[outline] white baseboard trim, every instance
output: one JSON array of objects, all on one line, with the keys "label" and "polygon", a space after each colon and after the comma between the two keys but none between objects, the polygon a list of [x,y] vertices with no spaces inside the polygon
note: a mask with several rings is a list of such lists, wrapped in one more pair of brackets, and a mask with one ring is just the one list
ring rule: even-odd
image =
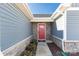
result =
[{"label": "white baseboard trim", "polygon": [[22,53],[20,52],[23,52],[26,47],[30,42],[32,38],[32,35],[23,40],[19,42],[14,45],[3,51],[2,52],[4,56],[18,56]]},{"label": "white baseboard trim", "polygon": [[53,39],[55,44],[63,50],[65,49],[63,49],[64,47],[63,42],[64,44],[63,39],[60,38],[54,35],[52,35],[53,38],[57,38],[55,39]]},{"label": "white baseboard trim", "polygon": [[64,42],[79,42],[79,40],[64,40]]},{"label": "white baseboard trim", "polygon": [[54,35],[51,36],[54,37],[62,41],[63,39],[60,38]]}]

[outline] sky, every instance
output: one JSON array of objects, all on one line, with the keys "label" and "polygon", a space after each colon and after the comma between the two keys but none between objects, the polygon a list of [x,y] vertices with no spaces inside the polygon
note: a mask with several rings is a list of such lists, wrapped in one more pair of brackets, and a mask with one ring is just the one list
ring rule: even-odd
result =
[{"label": "sky", "polygon": [[32,14],[52,14],[57,8],[60,4],[61,3],[28,3],[29,7],[31,10]]}]

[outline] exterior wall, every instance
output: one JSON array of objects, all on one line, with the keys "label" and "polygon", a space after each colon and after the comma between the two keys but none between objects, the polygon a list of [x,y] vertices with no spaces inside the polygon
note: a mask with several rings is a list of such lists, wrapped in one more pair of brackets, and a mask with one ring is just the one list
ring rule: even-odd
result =
[{"label": "exterior wall", "polygon": [[64,52],[69,52],[74,53],[75,52],[79,52],[79,41],[75,41],[71,40],[73,41],[68,40],[66,41],[64,41]]},{"label": "exterior wall", "polygon": [[32,38],[32,36],[30,36],[26,38],[15,44],[7,49],[3,51],[2,52],[4,56],[20,56],[20,55],[25,49],[29,44]]},{"label": "exterior wall", "polygon": [[66,18],[67,22],[67,40],[79,40],[79,10],[68,10],[66,16],[67,14],[67,20]]},{"label": "exterior wall", "polygon": [[49,17],[53,14],[34,14],[33,13],[34,17],[40,17],[38,18],[45,17]]},{"label": "exterior wall", "polygon": [[71,7],[79,7],[79,3],[72,3]]},{"label": "exterior wall", "polygon": [[46,39],[49,40],[50,39],[51,29],[50,23],[46,23]]},{"label": "exterior wall", "polygon": [[65,27],[64,18],[64,13],[63,16],[59,17],[61,18],[56,19],[54,23],[52,23],[52,39],[55,44],[62,49],[63,49],[63,45],[61,44],[63,44],[64,34],[64,25]]},{"label": "exterior wall", "polygon": [[12,46],[26,38],[31,35],[32,35],[32,31],[31,24],[29,21],[29,20],[22,12],[15,4],[12,3],[10,4],[5,3],[7,4],[0,4],[0,27],[1,41],[1,51],[3,51]]},{"label": "exterior wall", "polygon": [[64,15],[62,16],[58,19],[54,21],[56,22],[52,23],[52,35],[56,36],[62,39],[63,39],[63,35],[64,27]]},{"label": "exterior wall", "polygon": [[64,51],[67,52],[79,52],[79,8],[69,8],[66,12],[66,40],[64,42]]},{"label": "exterior wall", "polygon": [[33,38],[36,39],[37,39],[37,23],[32,23],[33,29]]},{"label": "exterior wall", "polygon": [[63,49],[62,43],[63,43],[62,39],[53,35],[52,36],[51,38],[55,44],[60,48]]},{"label": "exterior wall", "polygon": [[[49,38],[50,35],[48,35],[52,32],[49,31],[51,31],[50,26],[51,28],[50,23],[46,23],[46,39],[50,39]],[[37,24],[39,23],[32,23],[33,27],[33,38],[36,39],[37,39]]]}]

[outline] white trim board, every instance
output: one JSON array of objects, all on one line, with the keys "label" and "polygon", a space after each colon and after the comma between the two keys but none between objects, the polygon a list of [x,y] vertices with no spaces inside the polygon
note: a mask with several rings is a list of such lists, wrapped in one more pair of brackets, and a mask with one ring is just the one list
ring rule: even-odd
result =
[{"label": "white trim board", "polygon": [[64,42],[79,42],[79,40],[64,40]]},{"label": "white trim board", "polygon": [[60,40],[64,40],[54,35],[51,36],[54,37]]},{"label": "white trim board", "polygon": [[67,38],[67,23],[66,16],[66,12],[65,10],[63,17],[64,15],[64,30],[63,34],[64,38],[63,40],[66,40]]},{"label": "white trim board", "polygon": [[0,49],[0,56],[4,56],[3,55],[1,51]]},{"label": "white trim board", "polygon": [[26,47],[30,42],[32,38],[32,35],[23,40],[19,42],[14,45],[3,51],[2,50],[3,55],[8,56],[14,56],[22,54],[20,53],[23,52]]},{"label": "white trim board", "polygon": [[79,10],[79,7],[71,7],[66,10],[66,11],[73,10]]}]

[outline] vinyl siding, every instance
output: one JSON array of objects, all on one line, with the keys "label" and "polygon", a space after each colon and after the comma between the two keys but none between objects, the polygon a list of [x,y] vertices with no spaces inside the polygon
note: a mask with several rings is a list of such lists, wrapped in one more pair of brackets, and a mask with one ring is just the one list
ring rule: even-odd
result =
[{"label": "vinyl siding", "polygon": [[70,10],[68,11],[67,12],[67,18],[66,16],[67,20],[67,39],[70,40],[79,40],[79,10]]},{"label": "vinyl siding", "polygon": [[4,3],[6,4],[1,3],[0,6],[0,27],[1,41],[1,49],[2,51],[8,48],[22,40],[26,38],[32,34],[32,32],[31,23],[30,23],[28,18],[23,14],[21,10],[19,10],[17,6],[15,4],[11,3],[10,4]]},{"label": "vinyl siding", "polygon": [[56,22],[52,23],[52,35],[56,36],[62,39],[63,39],[63,35],[64,27],[64,16],[62,16],[56,20],[54,21]]},{"label": "vinyl siding", "polygon": [[71,7],[79,7],[79,3],[72,3]]}]

